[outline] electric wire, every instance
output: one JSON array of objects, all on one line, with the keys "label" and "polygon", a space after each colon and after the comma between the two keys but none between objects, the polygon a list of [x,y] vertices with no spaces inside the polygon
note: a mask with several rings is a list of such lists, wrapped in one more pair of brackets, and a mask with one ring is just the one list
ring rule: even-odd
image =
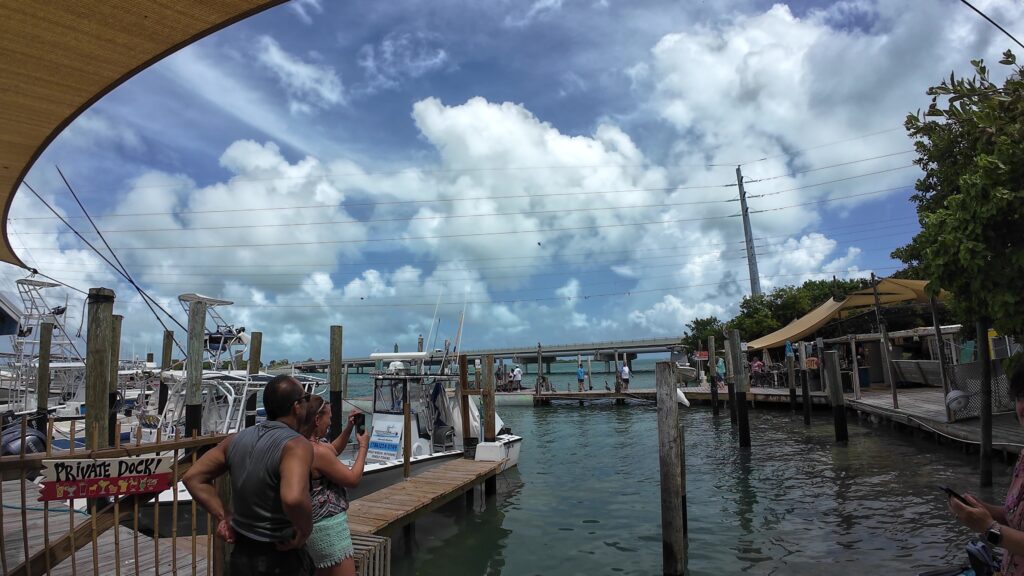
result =
[{"label": "electric wire", "polygon": [[959,0],[964,4],[970,8],[1002,32],[1019,46],[1024,49],[1024,45],[1005,29],[991,18],[974,6],[967,0]]}]

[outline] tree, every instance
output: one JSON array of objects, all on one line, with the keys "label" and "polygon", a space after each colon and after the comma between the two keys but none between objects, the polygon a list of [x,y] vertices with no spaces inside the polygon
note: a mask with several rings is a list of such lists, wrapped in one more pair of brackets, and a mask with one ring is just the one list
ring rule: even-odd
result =
[{"label": "tree", "polygon": [[716,316],[710,316],[705,318],[696,318],[692,321],[686,324],[686,332],[683,337],[683,344],[691,351],[695,351],[699,349],[706,349],[708,337],[714,335],[720,345],[722,341],[721,331],[724,325]]},{"label": "tree", "polygon": [[954,294],[960,311],[969,319],[989,322],[1003,334],[1024,335],[1024,298],[1020,287],[1024,278],[1024,233],[1020,232],[1024,214],[1024,139],[1024,80],[1014,54],[1006,50],[1000,63],[1012,68],[1002,87],[991,81],[988,69],[981,60],[971,61],[976,75],[970,78],[951,76],[928,90],[932,102],[925,113],[908,114],[905,125],[918,153],[916,163],[925,173],[917,182],[912,200],[916,203],[921,230],[909,244],[894,251],[892,256],[921,271],[932,292],[943,289]]},{"label": "tree", "polygon": [[762,294],[757,296],[745,296],[740,304],[740,313],[727,324],[730,329],[738,329],[743,339],[749,341],[777,330],[782,325],[775,319],[770,298]]}]

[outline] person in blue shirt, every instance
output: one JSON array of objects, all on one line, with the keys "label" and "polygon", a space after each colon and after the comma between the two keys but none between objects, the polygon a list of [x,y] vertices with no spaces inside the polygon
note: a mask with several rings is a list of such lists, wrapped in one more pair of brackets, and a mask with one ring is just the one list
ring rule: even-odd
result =
[{"label": "person in blue shirt", "polygon": [[716,364],[716,370],[715,379],[716,383],[720,383],[724,381],[724,379],[726,368],[725,360],[722,356],[718,356]]},{"label": "person in blue shirt", "polygon": [[580,392],[584,391],[584,384],[586,376],[586,372],[582,366],[582,364],[578,364],[577,374],[578,388]]}]

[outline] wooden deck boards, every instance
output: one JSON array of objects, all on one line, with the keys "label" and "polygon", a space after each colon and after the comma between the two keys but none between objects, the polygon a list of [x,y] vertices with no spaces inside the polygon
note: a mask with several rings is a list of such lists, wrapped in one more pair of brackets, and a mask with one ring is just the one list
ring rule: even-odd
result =
[{"label": "wooden deck boards", "polygon": [[433,509],[465,491],[468,487],[496,474],[502,466],[502,462],[481,462],[465,459],[458,459],[444,463],[411,478],[360,498],[351,503],[348,512],[348,521],[353,532],[377,534],[406,523],[420,514]]},{"label": "wooden deck boards", "polygon": [[[950,423],[946,422],[944,399],[942,389],[933,387],[898,389],[899,410],[892,407],[892,396],[889,390],[864,390],[861,400],[847,399],[847,406],[858,411],[874,415],[917,428],[935,431],[963,442],[974,444],[980,441],[980,423],[977,418]],[[998,413],[993,416],[993,447],[1018,454],[1024,447],[1024,428],[1017,423],[1015,413]]]},{"label": "wooden deck boards", "polygon": [[[581,401],[611,399],[636,399],[655,400],[657,392],[653,389],[631,389],[623,393],[604,390],[588,390],[581,392],[546,392],[534,398],[541,401],[560,400],[574,400]],[[770,403],[789,404],[789,388],[763,387],[752,387],[747,394],[748,401],[759,403]],[[711,389],[706,385],[681,388],[688,399],[706,402],[711,402]],[[828,398],[824,392],[816,391],[810,393],[812,405],[828,405]],[[720,401],[727,401],[727,390],[723,384],[719,388]],[[800,402],[800,390],[798,390],[798,402]]]}]

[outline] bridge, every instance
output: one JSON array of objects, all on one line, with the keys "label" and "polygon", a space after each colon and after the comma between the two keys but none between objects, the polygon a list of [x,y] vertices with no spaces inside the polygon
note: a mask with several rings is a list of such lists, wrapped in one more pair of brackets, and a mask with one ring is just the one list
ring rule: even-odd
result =
[{"label": "bridge", "polygon": [[[535,346],[518,346],[499,348],[468,350],[463,352],[470,360],[492,355],[497,359],[507,359],[523,365],[525,370],[529,364],[538,364],[538,357],[549,373],[552,363],[559,358],[575,358],[579,355],[594,361],[603,361],[607,363],[619,360],[630,362],[640,354],[667,353],[671,348],[681,346],[681,337],[663,337],[659,338],[545,345],[539,343]],[[330,364],[329,360],[314,360],[294,363],[290,366],[275,367],[270,373],[285,373],[294,370],[304,372],[326,372]],[[368,357],[344,359],[343,364],[358,369],[374,366],[375,362]]]}]

